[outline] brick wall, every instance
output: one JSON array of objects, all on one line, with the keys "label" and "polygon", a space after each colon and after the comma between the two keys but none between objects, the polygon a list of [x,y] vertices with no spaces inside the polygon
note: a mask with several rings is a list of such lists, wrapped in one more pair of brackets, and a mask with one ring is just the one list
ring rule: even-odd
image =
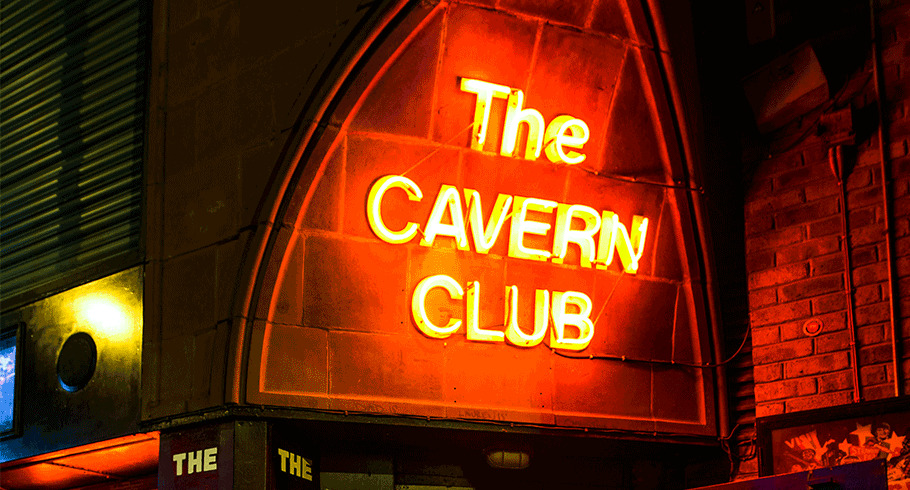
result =
[{"label": "brick wall", "polygon": [[[886,235],[875,106],[876,100],[870,49],[865,65],[852,74],[827,111],[850,104],[855,117],[856,144],[845,148],[848,230],[849,242],[843,240],[841,215],[844,211],[838,180],[829,162],[827,135],[817,124],[822,111],[812,112],[774,134],[767,155],[755,165],[745,200],[746,255],[753,351],[756,410],[759,417],[852,403],[853,399],[853,370],[856,365],[863,401],[894,396]],[[910,66],[910,2],[887,2],[879,14],[884,85],[884,114],[894,213],[892,217],[900,312],[910,312],[910,161],[906,152],[910,128],[907,111],[910,107],[910,80],[906,71]],[[898,374],[905,392],[910,380],[910,367],[906,355],[910,338],[910,322],[897,318],[899,352],[905,352]],[[851,359],[848,300],[854,304],[858,360]],[[844,248],[849,244],[854,292],[848,297],[846,291]],[[812,318],[823,322],[823,329],[816,337],[805,334],[802,326]],[[871,113],[873,125],[863,124]]]}]

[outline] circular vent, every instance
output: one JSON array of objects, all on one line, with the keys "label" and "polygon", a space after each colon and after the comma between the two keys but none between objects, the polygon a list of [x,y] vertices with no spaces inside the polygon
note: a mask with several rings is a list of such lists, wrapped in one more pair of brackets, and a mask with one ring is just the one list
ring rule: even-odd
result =
[{"label": "circular vent", "polygon": [[85,387],[93,375],[96,366],[97,354],[95,343],[90,335],[83,332],[72,334],[65,342],[57,359],[57,372],[60,385],[68,392],[75,392]]}]

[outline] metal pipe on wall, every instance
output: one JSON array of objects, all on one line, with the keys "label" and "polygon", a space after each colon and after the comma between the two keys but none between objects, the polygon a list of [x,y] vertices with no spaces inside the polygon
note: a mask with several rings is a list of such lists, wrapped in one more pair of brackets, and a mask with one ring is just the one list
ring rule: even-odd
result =
[{"label": "metal pipe on wall", "polygon": [[882,76],[880,39],[875,10],[875,0],[869,0],[870,28],[873,62],[873,72],[876,98],[878,109],[878,130],[880,158],[880,167],[886,246],[886,257],[888,269],[889,300],[890,312],[890,332],[892,352],[892,376],[894,388],[894,396],[901,396],[901,385],[900,354],[897,341],[898,334],[896,325],[899,314],[897,298],[898,292],[895,280],[895,266],[893,230],[891,224],[892,209],[890,191],[890,180],[888,170],[888,154],[887,133],[885,129],[884,102],[884,81]]},{"label": "metal pipe on wall", "polygon": [[843,240],[842,249],[843,253],[845,284],[845,292],[847,308],[847,324],[852,366],[853,401],[858,402],[862,400],[859,375],[858,354],[856,335],[855,310],[854,312],[851,250],[849,238],[848,213],[846,199],[847,195],[845,181],[846,177],[842,146],[838,145],[828,149],[829,163],[837,178],[840,192],[841,206],[841,220]]}]

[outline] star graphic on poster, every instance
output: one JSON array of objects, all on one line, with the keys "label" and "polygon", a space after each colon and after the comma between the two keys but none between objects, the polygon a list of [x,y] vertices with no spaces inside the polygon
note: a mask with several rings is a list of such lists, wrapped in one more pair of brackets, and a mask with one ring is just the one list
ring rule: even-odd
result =
[{"label": "star graphic on poster", "polygon": [[843,442],[842,442],[838,444],[838,448],[846,454],[850,454],[850,448],[854,446],[847,440],[849,439],[844,439]]},{"label": "star graphic on poster", "polygon": [[869,439],[874,437],[871,431],[872,424],[862,425],[856,422],[857,428],[849,434],[855,434],[858,438],[858,444],[863,445]]},{"label": "star graphic on poster", "polygon": [[894,455],[899,453],[900,449],[902,448],[903,442],[906,436],[898,436],[893,430],[890,438],[884,441],[888,445],[891,450],[888,456],[889,461]]}]

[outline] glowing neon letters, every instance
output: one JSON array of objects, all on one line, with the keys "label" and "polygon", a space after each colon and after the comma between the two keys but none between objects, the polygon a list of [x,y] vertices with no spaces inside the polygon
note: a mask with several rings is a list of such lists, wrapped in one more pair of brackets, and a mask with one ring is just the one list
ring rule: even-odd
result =
[{"label": "glowing neon letters", "polygon": [[[552,296],[552,309],[549,302],[550,294],[547,290],[536,290],[534,331],[530,334],[526,333],[518,326],[516,316],[518,291],[516,286],[510,286],[508,293],[506,330],[483,329],[479,325],[479,311],[478,300],[481,285],[476,281],[469,283],[466,291],[450,276],[440,274],[424,278],[417,286],[412,297],[412,313],[418,329],[429,338],[444,339],[456,332],[466,322],[466,338],[473,341],[506,342],[519,347],[534,347],[543,341],[552,312],[552,328],[550,332],[549,344],[552,349],[583,350],[590,344],[594,334],[594,326],[590,318],[592,303],[586,294],[574,291],[554,292]],[[426,295],[434,288],[444,289],[452,299],[459,300],[465,299],[466,320],[450,318],[445,326],[435,325],[428,317],[425,305]],[[578,337],[569,336],[566,329],[567,324],[578,329]],[[579,312],[571,313],[569,309],[575,309]]]},{"label": "glowing neon letters", "polygon": [[[624,272],[637,274],[644,248],[648,227],[648,218],[633,216],[631,231],[622,223],[614,212],[606,210],[599,212],[588,206],[522,196],[498,195],[486,223],[479,191],[442,184],[424,225],[419,245],[431,248],[439,236],[453,238],[456,248],[487,255],[499,237],[507,219],[511,219],[507,249],[509,257],[563,264],[571,242],[577,246],[579,267],[606,269],[618,254]],[[543,342],[550,326],[548,344],[553,349],[583,350],[589,345],[594,335],[594,325],[590,318],[592,307],[591,299],[583,292],[536,289],[533,331],[529,333],[519,327],[517,319],[518,287],[509,285],[506,292],[505,330],[485,329],[479,323],[480,284],[476,280],[463,286],[450,276],[440,274],[423,278],[412,293],[411,310],[415,325],[428,338],[445,339],[464,327],[468,341],[505,342],[518,347],[533,347]],[[375,235],[390,244],[405,244],[415,239],[421,228],[417,222],[408,220],[401,230],[391,230],[382,218],[383,201],[388,191],[400,188],[411,202],[423,200],[423,192],[415,182],[403,175],[387,175],[378,179],[370,188],[366,207],[368,222]],[[463,301],[465,318],[448,318],[445,325],[434,324],[426,309],[426,296],[435,288],[443,289],[452,300]],[[526,235],[548,236],[552,228],[552,246],[546,250],[525,244]],[[573,326],[577,336],[567,333],[566,326]]]},{"label": "glowing neon letters", "polygon": [[[579,248],[579,266],[607,270],[617,254],[625,273],[637,274],[646,241],[649,219],[641,216],[633,216],[631,229],[626,227],[614,212],[607,210],[599,212],[586,205],[560,203],[551,200],[502,194],[498,195],[487,223],[483,222],[481,195],[476,190],[464,189],[461,194],[452,185],[441,185],[431,212],[425,221],[420,245],[429,247],[441,236],[453,238],[458,250],[469,250],[472,245],[475,252],[485,254],[493,247],[500,235],[506,219],[511,219],[508,248],[508,257],[537,261],[550,261],[557,264],[563,264],[571,242]],[[408,178],[400,175],[389,175],[380,178],[372,186],[367,201],[367,218],[372,231],[383,241],[393,244],[404,244],[415,238],[420,228],[418,223],[409,220],[402,230],[390,230],[382,219],[381,208],[387,191],[396,188],[404,190],[411,201],[422,201],[423,193],[417,184]],[[553,228],[552,246],[548,249],[539,249],[525,243],[526,235],[546,236]],[[550,215],[550,221],[536,220],[541,214]],[[465,216],[462,195],[467,205],[467,220]],[[579,222],[583,225],[579,230],[571,224]]]},{"label": "glowing neon letters", "polygon": [[569,115],[561,115],[554,118],[544,131],[545,123],[542,113],[532,108],[524,108],[524,94],[522,90],[502,85],[474,79],[460,78],[460,89],[465,92],[476,94],[474,120],[471,142],[471,149],[482,151],[487,137],[490,115],[490,107],[495,99],[506,99],[507,107],[500,150],[502,156],[515,156],[519,129],[522,123],[527,125],[527,141],[523,156],[526,160],[535,160],[540,157],[542,149],[550,161],[554,163],[579,164],[587,158],[580,151],[590,136],[590,130],[584,121]]}]

